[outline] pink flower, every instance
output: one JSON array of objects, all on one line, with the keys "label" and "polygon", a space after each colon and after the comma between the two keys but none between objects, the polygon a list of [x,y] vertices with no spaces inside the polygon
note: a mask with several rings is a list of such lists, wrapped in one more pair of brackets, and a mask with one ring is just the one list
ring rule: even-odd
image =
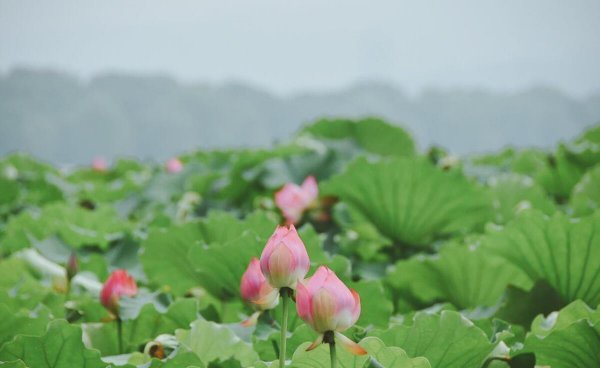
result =
[{"label": "pink flower", "polygon": [[325,266],[320,266],[313,276],[303,282],[297,283],[296,304],[299,317],[321,335],[307,350],[312,350],[322,342],[324,333],[335,333],[335,337],[352,353],[360,355],[367,354],[364,349],[341,333],[356,323],[360,315],[361,309],[360,298],[357,292],[350,289],[338,278],[334,272]]},{"label": "pink flower", "polygon": [[310,267],[310,261],[306,249],[293,224],[288,226],[278,226],[273,234],[268,241],[262,253],[260,260],[260,268],[272,287],[277,288],[287,287],[294,288],[299,280],[303,279]]},{"label": "pink flower", "polygon": [[119,308],[119,301],[122,296],[129,296],[131,297],[137,294],[137,286],[133,277],[128,274],[126,270],[119,269],[111,273],[111,274],[104,284],[100,294],[100,301],[109,311],[118,316]]},{"label": "pink flower", "polygon": [[261,270],[258,258],[254,257],[250,262],[247,269],[242,277],[240,285],[240,291],[243,298],[245,300],[252,304],[256,309],[263,310],[274,308],[278,303],[278,290],[273,288],[267,281]]},{"label": "pink flower", "polygon": [[168,160],[165,165],[166,171],[169,173],[176,173],[180,172],[183,168],[183,164],[182,163],[178,158],[175,157]]},{"label": "pink flower", "polygon": [[108,168],[108,164],[105,158],[101,157],[102,156],[98,156],[93,159],[92,164],[92,169],[97,172],[105,172]]},{"label": "pink flower", "polygon": [[289,224],[296,224],[300,221],[305,210],[315,203],[318,196],[318,188],[316,180],[313,176],[309,176],[304,181],[301,186],[299,186],[293,183],[286,183],[279,191],[275,193],[275,202],[278,208],[279,208]]}]

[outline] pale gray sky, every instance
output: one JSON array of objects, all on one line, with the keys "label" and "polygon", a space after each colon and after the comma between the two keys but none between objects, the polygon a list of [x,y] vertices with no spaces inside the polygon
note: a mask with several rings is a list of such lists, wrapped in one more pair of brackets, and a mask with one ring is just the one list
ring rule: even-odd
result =
[{"label": "pale gray sky", "polygon": [[381,79],[391,81],[411,92],[428,87],[478,87],[509,91],[541,84],[555,86],[578,96],[600,90],[600,0],[501,0],[405,1],[308,0],[296,1],[270,0],[207,1],[121,0],[88,1],[76,0],[0,0],[0,71],[5,72],[16,66],[58,68],[85,77],[108,71],[144,73],[165,72],[183,81],[201,81],[218,82],[240,79],[280,93],[337,88],[365,79]]}]

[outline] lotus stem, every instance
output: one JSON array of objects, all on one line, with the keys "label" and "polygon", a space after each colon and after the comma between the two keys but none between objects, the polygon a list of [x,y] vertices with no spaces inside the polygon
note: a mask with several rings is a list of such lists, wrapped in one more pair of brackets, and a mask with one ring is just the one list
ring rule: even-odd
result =
[{"label": "lotus stem", "polygon": [[122,327],[122,321],[120,317],[117,317],[116,321],[117,325],[117,330],[118,344],[118,348],[119,354],[123,354],[123,346]]},{"label": "lotus stem", "polygon": [[281,289],[280,293],[282,300],[282,305],[283,309],[281,327],[280,349],[279,360],[279,367],[285,367],[286,355],[287,330],[288,326],[288,311],[290,295],[290,289],[285,287]]}]

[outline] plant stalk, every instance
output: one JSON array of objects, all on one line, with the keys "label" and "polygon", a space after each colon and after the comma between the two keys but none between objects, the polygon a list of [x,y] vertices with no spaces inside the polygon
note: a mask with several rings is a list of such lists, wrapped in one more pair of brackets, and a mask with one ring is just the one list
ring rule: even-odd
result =
[{"label": "plant stalk", "polygon": [[285,367],[286,355],[287,330],[288,326],[288,313],[290,294],[288,288],[282,288],[280,293],[282,300],[283,312],[282,316],[280,344],[279,367]]},{"label": "plant stalk", "polygon": [[116,320],[117,326],[118,344],[118,348],[119,354],[123,354],[123,346],[122,327],[122,320],[118,316]]},{"label": "plant stalk", "polygon": [[336,348],[335,343],[335,342],[333,341],[329,343],[330,347],[330,352],[331,368],[337,368]]}]

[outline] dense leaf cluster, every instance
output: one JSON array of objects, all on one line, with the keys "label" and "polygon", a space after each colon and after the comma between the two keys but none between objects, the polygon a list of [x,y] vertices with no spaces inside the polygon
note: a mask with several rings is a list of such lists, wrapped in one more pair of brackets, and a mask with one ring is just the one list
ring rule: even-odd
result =
[{"label": "dense leaf cluster", "polygon": [[[239,298],[239,281],[251,256],[258,256],[282,216],[273,203],[273,193],[286,182],[300,183],[309,174],[318,179],[321,206],[306,213],[298,229],[314,265],[325,264],[361,295],[362,313],[356,325],[346,333],[368,351],[368,356],[352,356],[341,350],[338,357],[342,367],[534,367],[600,367],[600,125],[550,151],[508,148],[498,153],[458,158],[435,146],[422,154],[406,131],[376,119],[356,120],[321,120],[305,128],[289,141],[272,148],[190,152],[180,156],[185,168],[178,173],[167,173],[161,165],[125,159],[116,162],[106,171],[56,168],[21,153],[0,159],[0,365],[8,367],[277,367],[280,309],[263,314],[254,328],[239,325],[253,311]],[[99,289],[111,270],[124,267],[137,279],[141,289],[137,297],[121,299],[125,354],[118,354],[116,326],[98,300]],[[291,312],[287,359],[293,367],[328,367],[329,359],[325,345],[308,353],[304,348],[317,336]],[[68,284],[64,268],[71,253],[78,256],[80,271]]]}]

